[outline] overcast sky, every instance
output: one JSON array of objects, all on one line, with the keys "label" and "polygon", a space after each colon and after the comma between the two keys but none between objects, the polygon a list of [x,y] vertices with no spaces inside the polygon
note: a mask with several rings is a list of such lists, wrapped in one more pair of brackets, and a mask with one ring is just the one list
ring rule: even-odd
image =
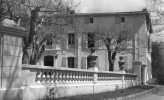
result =
[{"label": "overcast sky", "polygon": [[78,8],[77,12],[84,13],[94,13],[109,12],[118,12],[127,11],[125,12],[130,11],[139,11],[143,9],[144,7],[145,9],[145,4],[144,0],[75,0],[75,2],[77,2],[81,1],[80,7]]}]

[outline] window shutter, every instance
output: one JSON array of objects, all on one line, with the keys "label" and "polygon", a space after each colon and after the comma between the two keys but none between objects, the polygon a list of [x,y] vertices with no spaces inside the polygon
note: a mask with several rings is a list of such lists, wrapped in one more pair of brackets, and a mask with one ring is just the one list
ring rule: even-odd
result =
[{"label": "window shutter", "polygon": [[82,48],[87,48],[88,44],[88,33],[84,32],[82,34]]},{"label": "window shutter", "polygon": [[75,68],[78,68],[78,58],[74,58],[74,64]]},{"label": "window shutter", "polygon": [[63,57],[62,60],[62,67],[67,68],[67,57]]},{"label": "window shutter", "polygon": [[120,17],[118,16],[116,16],[115,19],[115,24],[119,24],[121,21]]},{"label": "window shutter", "polygon": [[89,18],[87,16],[85,19],[85,24],[89,24]]},{"label": "window shutter", "polygon": [[62,49],[64,50],[68,49],[68,33],[62,40]]},{"label": "window shutter", "polygon": [[124,56],[123,60],[125,61],[124,68],[126,70],[128,70],[128,57],[126,56]]},{"label": "window shutter", "polygon": [[78,48],[78,33],[75,33],[75,48]]},{"label": "window shutter", "polygon": [[81,69],[87,69],[87,58],[83,57],[82,56],[81,62],[82,60],[81,65]]}]

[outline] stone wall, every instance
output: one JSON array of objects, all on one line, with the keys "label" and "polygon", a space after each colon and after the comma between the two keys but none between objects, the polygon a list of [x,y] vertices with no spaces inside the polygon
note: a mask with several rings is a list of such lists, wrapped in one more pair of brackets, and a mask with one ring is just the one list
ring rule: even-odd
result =
[{"label": "stone wall", "polygon": [[0,65],[0,92],[1,92],[0,96],[0,100],[19,100],[20,97],[21,99],[20,91],[21,93],[21,85],[22,77],[21,79],[22,61],[22,37],[25,33],[25,31],[12,28],[1,26],[0,27],[0,40],[1,38],[0,47]]}]

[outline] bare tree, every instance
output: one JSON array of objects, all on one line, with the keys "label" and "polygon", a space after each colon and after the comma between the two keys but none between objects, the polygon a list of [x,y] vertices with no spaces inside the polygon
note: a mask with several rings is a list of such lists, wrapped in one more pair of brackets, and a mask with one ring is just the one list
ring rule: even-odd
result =
[{"label": "bare tree", "polygon": [[0,19],[2,20],[7,17],[13,20],[15,19],[18,20],[21,16],[23,24],[26,28],[27,28],[28,32],[24,38],[23,53],[23,63],[25,63],[36,64],[41,57],[45,49],[45,43],[50,36],[55,38],[57,36],[53,34],[49,35],[42,33],[45,31],[41,31],[43,27],[41,27],[41,22],[43,26],[48,25],[52,24],[50,23],[48,17],[56,14],[59,15],[64,14],[68,14],[70,10],[70,8],[74,6],[74,7],[78,5],[73,5],[73,0],[2,0],[0,3],[1,7],[0,5]]},{"label": "bare tree", "polygon": [[99,47],[91,48],[91,52],[95,51],[100,47],[105,46],[108,52],[108,57],[109,67],[109,71],[113,71],[114,69],[114,64],[116,57],[117,53],[119,53],[127,50],[127,46],[132,44],[128,44],[128,41],[132,41],[130,39],[134,38],[133,37],[133,35],[130,29],[129,31],[128,28],[127,28],[125,23],[121,23],[119,24],[118,24],[111,26],[103,24],[104,25],[98,26],[96,27],[95,32],[96,33],[95,40],[98,41],[99,41]]}]

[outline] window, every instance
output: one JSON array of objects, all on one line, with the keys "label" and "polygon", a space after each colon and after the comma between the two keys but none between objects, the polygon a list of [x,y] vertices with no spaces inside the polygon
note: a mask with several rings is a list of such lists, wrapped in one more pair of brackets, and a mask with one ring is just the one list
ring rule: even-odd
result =
[{"label": "window", "polygon": [[95,46],[95,34],[93,33],[88,33],[88,48],[96,47]]},{"label": "window", "polygon": [[94,19],[93,18],[89,18],[89,23],[92,23],[90,24],[94,23]]},{"label": "window", "polygon": [[94,18],[90,18],[86,17],[85,20],[85,24],[93,24],[94,22]]},{"label": "window", "polygon": [[75,34],[73,33],[69,33],[68,36],[68,45],[75,45]]},{"label": "window", "polygon": [[68,57],[68,68],[75,68],[75,58],[73,57]]},{"label": "window", "polygon": [[124,23],[125,21],[125,17],[121,17],[121,22]]},{"label": "window", "polygon": [[45,56],[44,59],[44,66],[54,66],[54,57],[52,56]]},{"label": "window", "polygon": [[50,45],[48,46],[52,45],[52,37],[48,37],[47,40],[46,45]]}]

